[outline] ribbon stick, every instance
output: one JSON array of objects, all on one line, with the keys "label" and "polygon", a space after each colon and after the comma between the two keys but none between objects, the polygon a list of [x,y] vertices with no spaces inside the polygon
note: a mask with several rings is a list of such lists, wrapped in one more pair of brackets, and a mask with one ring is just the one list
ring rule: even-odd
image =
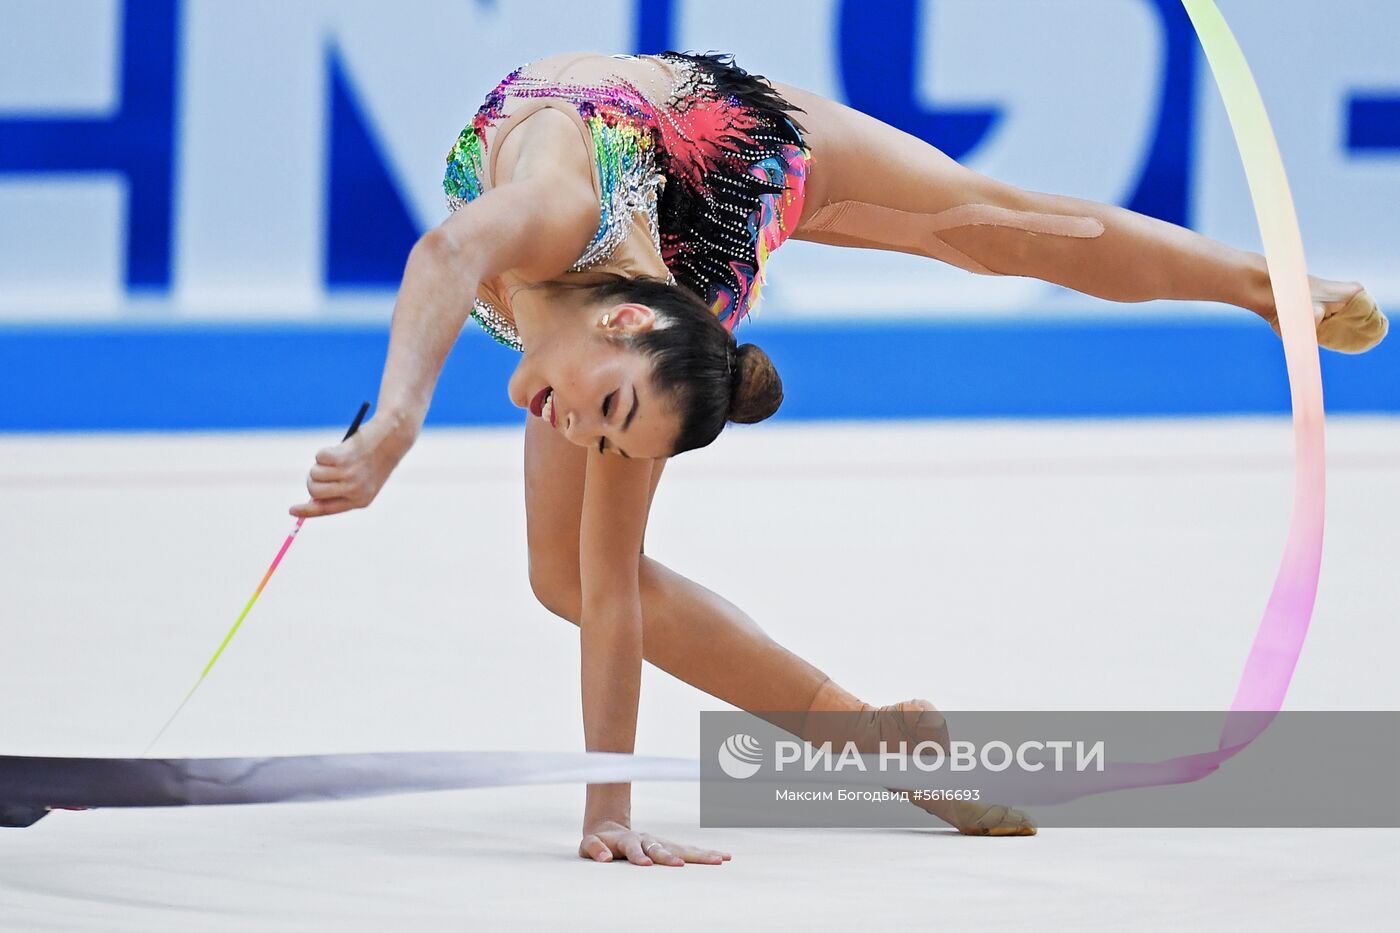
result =
[{"label": "ribbon stick", "polygon": [[[256,589],[229,631],[185,697],[140,755],[144,758],[182,711],[209,673],[242,624],[295,539],[305,520],[301,516],[283,543]],[[362,422],[370,404],[367,400],[361,406],[343,439],[347,440],[355,434]]]}]

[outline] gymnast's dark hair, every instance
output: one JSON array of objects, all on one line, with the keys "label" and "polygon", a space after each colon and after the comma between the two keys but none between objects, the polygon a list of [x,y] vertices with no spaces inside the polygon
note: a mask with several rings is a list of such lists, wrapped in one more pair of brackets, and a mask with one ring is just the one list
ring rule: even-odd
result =
[{"label": "gymnast's dark hair", "polygon": [[656,326],[648,331],[620,339],[629,347],[649,356],[653,364],[652,383],[680,415],[681,427],[673,449],[673,455],[709,445],[729,422],[754,423],[770,417],[779,407],[783,398],[782,383],[768,355],[752,342],[740,345],[714,314],[690,289],[651,278],[609,274],[597,283],[551,283],[552,287],[582,293],[589,304],[633,302],[650,307],[658,317]]}]

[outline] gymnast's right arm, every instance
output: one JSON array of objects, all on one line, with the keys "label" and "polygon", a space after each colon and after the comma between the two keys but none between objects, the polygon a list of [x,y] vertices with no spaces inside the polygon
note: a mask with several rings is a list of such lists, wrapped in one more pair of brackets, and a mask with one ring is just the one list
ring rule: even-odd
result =
[{"label": "gymnast's right arm", "polygon": [[600,219],[586,150],[568,117],[545,110],[526,119],[510,136],[515,156],[508,164],[503,150],[496,171],[508,180],[460,208],[438,227],[422,235],[410,252],[392,316],[389,347],[374,415],[348,440],[320,450],[307,478],[308,501],[292,506],[288,511],[299,518],[326,515],[368,506],[418,436],[443,364],[467,319],[480,283],[509,270],[531,282],[561,276],[584,250]]}]

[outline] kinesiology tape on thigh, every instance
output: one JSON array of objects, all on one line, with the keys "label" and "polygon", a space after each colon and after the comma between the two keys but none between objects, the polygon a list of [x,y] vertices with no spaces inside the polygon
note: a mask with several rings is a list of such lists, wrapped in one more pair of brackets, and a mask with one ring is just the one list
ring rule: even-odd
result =
[{"label": "kinesiology tape on thigh", "polygon": [[978,274],[1001,275],[947,242],[938,234],[950,229],[978,225],[1012,228],[1032,233],[1079,238],[1096,238],[1104,233],[1104,224],[1094,217],[1030,212],[983,204],[963,204],[931,214],[905,211],[860,201],[849,200],[827,204],[802,226],[809,232],[827,232],[874,246],[904,250],[929,256]]}]

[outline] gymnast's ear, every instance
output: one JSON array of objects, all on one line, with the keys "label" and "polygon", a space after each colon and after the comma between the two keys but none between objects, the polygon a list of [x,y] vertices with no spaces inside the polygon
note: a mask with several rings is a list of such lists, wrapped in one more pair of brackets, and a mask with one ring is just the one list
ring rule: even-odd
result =
[{"label": "gymnast's ear", "polygon": [[653,329],[658,323],[656,312],[647,305],[634,302],[624,302],[596,311],[594,317],[594,324],[610,336],[621,337],[644,333]]}]

